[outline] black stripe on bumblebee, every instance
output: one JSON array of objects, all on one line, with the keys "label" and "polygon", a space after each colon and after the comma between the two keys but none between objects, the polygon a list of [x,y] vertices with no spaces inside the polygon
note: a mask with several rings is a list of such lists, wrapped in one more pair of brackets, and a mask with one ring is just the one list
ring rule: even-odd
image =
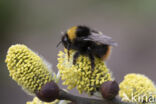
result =
[{"label": "black stripe on bumblebee", "polygon": [[106,60],[110,54],[112,45],[113,46],[117,46],[117,43],[112,40],[112,38],[103,34],[102,33],[92,29],[86,26],[81,26],[75,26],[68,29],[63,35],[61,40],[57,46],[59,46],[60,43],[62,43],[64,47],[68,50],[68,56],[70,55],[69,50],[76,50],[76,51],[73,57],[73,64],[76,64],[76,59],[80,56],[78,55],[83,55],[88,56],[91,62],[91,67],[93,70],[95,66],[94,59],[96,57],[103,59],[101,60]]}]

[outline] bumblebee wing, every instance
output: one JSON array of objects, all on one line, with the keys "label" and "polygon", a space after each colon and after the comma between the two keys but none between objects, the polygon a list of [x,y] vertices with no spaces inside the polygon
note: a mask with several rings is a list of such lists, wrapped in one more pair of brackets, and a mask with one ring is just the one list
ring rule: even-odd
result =
[{"label": "bumblebee wing", "polygon": [[93,41],[97,43],[109,45],[113,46],[117,46],[117,43],[112,40],[112,37],[110,37],[100,33],[93,33],[86,38],[83,40],[88,40]]}]

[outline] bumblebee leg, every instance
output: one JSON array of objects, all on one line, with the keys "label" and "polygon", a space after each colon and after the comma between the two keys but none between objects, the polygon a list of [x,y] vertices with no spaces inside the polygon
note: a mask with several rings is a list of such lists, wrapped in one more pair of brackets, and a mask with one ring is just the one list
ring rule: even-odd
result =
[{"label": "bumblebee leg", "polygon": [[94,60],[94,56],[91,54],[89,54],[89,56],[91,63],[91,67],[93,71],[95,66]]},{"label": "bumblebee leg", "polygon": [[67,48],[68,60],[69,62],[70,54],[70,50],[69,52],[71,45],[69,44],[67,44]]},{"label": "bumblebee leg", "polygon": [[70,54],[69,49],[67,52],[68,56],[68,60],[69,62]]},{"label": "bumblebee leg", "polygon": [[78,52],[76,52],[73,57],[73,62],[74,66],[76,63],[76,59],[79,57],[80,53]]}]

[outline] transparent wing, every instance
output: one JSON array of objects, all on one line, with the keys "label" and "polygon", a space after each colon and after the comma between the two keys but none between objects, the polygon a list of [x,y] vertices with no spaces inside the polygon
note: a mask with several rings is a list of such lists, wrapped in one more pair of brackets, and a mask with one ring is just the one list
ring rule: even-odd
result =
[{"label": "transparent wing", "polygon": [[84,40],[88,40],[93,41],[97,43],[109,45],[113,46],[117,46],[117,43],[114,41],[113,41],[111,37],[105,35],[100,33],[101,34],[97,33],[91,32],[93,33],[86,38],[84,38]]}]

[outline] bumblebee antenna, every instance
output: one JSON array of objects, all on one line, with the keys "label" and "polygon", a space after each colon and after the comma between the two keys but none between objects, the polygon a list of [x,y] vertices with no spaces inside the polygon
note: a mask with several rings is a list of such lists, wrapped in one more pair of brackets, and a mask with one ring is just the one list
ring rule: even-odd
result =
[{"label": "bumblebee antenna", "polygon": [[61,40],[57,45],[56,47],[58,47],[62,42]]}]

